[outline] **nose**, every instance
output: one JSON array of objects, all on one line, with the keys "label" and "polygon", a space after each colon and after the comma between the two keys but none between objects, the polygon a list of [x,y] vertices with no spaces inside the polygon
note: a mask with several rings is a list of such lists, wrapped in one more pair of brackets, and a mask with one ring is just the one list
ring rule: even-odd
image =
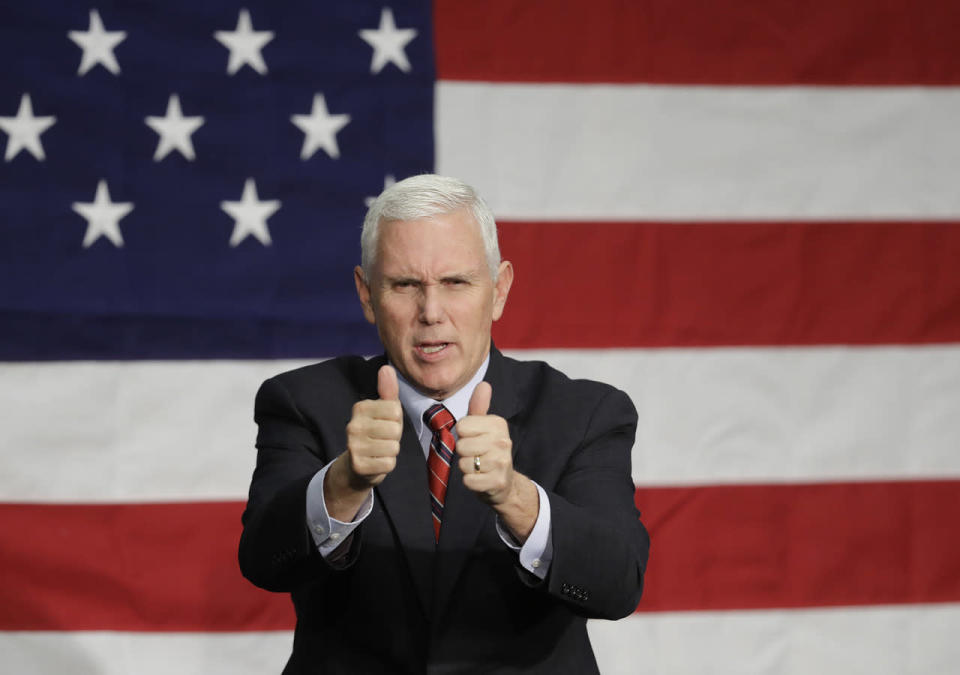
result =
[{"label": "nose", "polygon": [[444,317],[444,313],[441,295],[441,289],[436,284],[425,284],[423,288],[420,300],[419,314],[419,318],[422,323],[430,325],[438,323],[442,321]]}]

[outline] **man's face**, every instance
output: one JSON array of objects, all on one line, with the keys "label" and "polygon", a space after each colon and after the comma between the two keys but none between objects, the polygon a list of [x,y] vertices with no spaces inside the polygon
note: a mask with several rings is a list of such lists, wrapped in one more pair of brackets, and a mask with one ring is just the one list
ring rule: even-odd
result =
[{"label": "man's face", "polygon": [[444,399],[464,386],[477,370],[489,351],[491,326],[502,314],[513,276],[512,265],[506,261],[501,262],[497,283],[490,276],[479,227],[468,210],[462,209],[452,213],[419,220],[381,223],[376,261],[369,280],[365,280],[360,266],[355,269],[355,281],[366,319],[377,326],[380,338],[392,362],[400,373],[421,392],[438,400]]}]

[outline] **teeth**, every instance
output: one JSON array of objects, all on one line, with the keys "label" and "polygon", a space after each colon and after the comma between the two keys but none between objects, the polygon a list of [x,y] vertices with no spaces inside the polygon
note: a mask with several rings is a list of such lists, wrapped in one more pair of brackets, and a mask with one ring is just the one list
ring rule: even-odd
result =
[{"label": "teeth", "polygon": [[436,353],[442,350],[447,345],[443,344],[442,345],[430,346],[423,346],[422,351],[428,354]]}]

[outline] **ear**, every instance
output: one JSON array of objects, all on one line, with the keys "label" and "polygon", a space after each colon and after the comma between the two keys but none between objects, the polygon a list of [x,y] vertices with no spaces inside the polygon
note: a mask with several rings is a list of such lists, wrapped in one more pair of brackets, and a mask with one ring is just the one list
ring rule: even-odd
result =
[{"label": "ear", "polygon": [[497,280],[494,286],[494,300],[492,317],[495,322],[502,316],[509,292],[512,285],[514,274],[512,263],[508,261],[501,261]]},{"label": "ear", "polygon": [[376,324],[376,319],[371,296],[371,290],[366,280],[361,266],[357,265],[354,270],[354,277],[357,293],[363,309],[364,316],[369,323]]}]

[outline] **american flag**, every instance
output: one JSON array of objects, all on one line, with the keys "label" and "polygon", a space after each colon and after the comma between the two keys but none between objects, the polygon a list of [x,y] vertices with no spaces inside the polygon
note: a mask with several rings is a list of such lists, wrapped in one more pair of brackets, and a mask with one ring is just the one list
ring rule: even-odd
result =
[{"label": "american flag", "polygon": [[0,6],[0,359],[0,659],[5,673],[278,673],[290,649],[293,614],[288,598],[255,589],[241,578],[235,560],[240,514],[254,460],[253,394],[265,376],[340,353],[379,353],[376,335],[363,321],[351,282],[365,202],[393,180],[431,170],[475,184],[498,216],[503,254],[514,263],[518,277],[493,339],[512,356],[545,359],[570,374],[609,382],[629,392],[641,414],[633,467],[639,505],[653,540],[645,597],[632,618],[589,625],[603,673],[946,673],[960,661],[960,195],[960,5],[951,1],[715,2],[584,0],[455,2],[100,2],[92,5],[38,0]]}]

